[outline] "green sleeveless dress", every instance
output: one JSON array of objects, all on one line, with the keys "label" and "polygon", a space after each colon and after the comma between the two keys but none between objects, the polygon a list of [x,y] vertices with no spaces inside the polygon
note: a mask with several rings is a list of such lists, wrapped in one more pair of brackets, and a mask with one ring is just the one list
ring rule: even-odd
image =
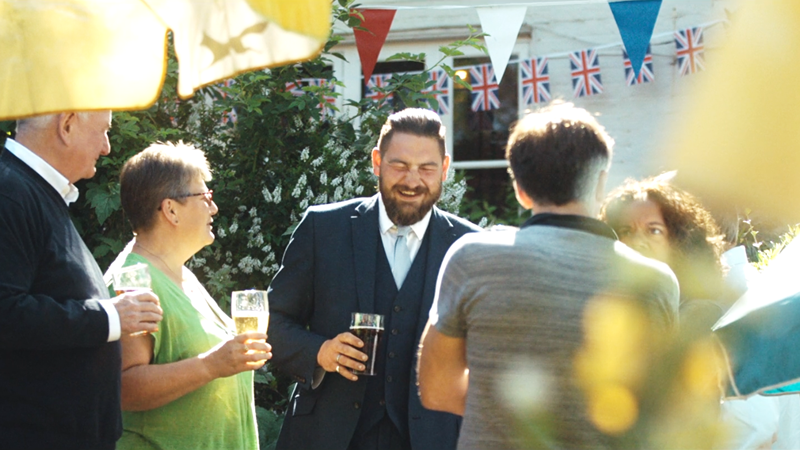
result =
[{"label": "green sleeveless dress", "polygon": [[[253,371],[246,371],[230,377],[218,379],[168,404],[152,410],[140,412],[123,412],[123,434],[117,445],[118,450],[141,449],[169,449],[218,450],[222,449],[255,450],[259,449],[253,392]],[[124,252],[117,259],[124,258],[123,267],[143,262],[149,265],[152,291],[159,297],[164,316],[158,331],[151,334],[154,340],[154,355],[152,364],[166,364],[197,356],[235,335],[233,321],[223,313],[199,282],[191,283],[198,288],[192,291],[189,296],[164,274],[139,255]],[[111,266],[118,266],[119,260]],[[184,277],[190,273],[184,270]]]}]

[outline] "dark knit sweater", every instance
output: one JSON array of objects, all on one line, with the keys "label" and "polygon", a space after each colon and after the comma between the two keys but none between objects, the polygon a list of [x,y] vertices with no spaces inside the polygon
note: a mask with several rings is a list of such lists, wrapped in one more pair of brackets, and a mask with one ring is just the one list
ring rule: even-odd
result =
[{"label": "dark knit sweater", "polygon": [[120,381],[121,359],[119,342],[108,343],[108,316],[96,300],[108,298],[101,271],[73,225],[65,201],[43,178],[7,150],[0,149],[0,297],[0,448],[26,448],[77,449],[112,448],[121,434],[120,403]]}]

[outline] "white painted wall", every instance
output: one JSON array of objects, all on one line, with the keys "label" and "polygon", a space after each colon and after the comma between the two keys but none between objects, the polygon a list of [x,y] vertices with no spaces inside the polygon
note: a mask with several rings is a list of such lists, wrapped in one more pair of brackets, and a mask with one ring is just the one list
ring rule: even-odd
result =
[{"label": "white painted wall", "polygon": [[[704,73],[682,77],[677,72],[674,42],[671,34],[674,30],[692,27],[726,18],[726,10],[735,10],[738,0],[664,0],[653,35],[666,35],[652,40],[655,82],[631,87],[626,86],[620,46],[600,51],[600,63],[605,91],[601,95],[573,99],[568,56],[557,56],[550,59],[551,92],[554,98],[562,98],[599,115],[599,120],[617,142],[609,182],[609,189],[619,184],[627,177],[639,178],[672,169],[669,163],[657,153],[664,150],[659,144],[670,131],[669,126],[673,117],[681,113],[691,87]],[[514,51],[520,58],[558,54],[622,41],[608,5],[604,2],[564,5],[564,0],[551,0],[506,2],[438,0],[416,1],[384,0],[366,0],[361,3],[365,8],[383,6],[399,8],[379,60],[399,52],[427,53],[429,64],[439,59],[438,46],[468,35],[467,24],[480,28],[480,22],[474,6],[521,4],[528,5],[527,13]],[[361,94],[361,69],[353,38],[349,37],[336,49],[344,54],[349,62],[335,62],[334,73],[347,87],[343,93],[345,98],[358,98]],[[715,51],[724,39],[726,31],[722,22],[705,29],[706,65],[714,64]],[[452,116],[444,116],[445,125],[452,129]],[[465,50],[468,56],[482,56],[477,51]],[[469,6],[465,8],[433,9],[448,6]],[[448,145],[452,145],[452,133],[448,133]]]}]

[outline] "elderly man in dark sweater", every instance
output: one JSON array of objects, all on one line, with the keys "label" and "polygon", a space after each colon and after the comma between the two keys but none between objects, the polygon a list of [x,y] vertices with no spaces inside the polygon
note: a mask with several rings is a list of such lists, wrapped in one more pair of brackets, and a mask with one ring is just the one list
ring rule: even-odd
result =
[{"label": "elderly man in dark sweater", "polygon": [[78,192],[73,183],[94,176],[96,160],[110,151],[107,133],[111,124],[111,111],[85,113],[63,113],[18,121],[16,140],[8,139],[0,154],[0,448],[113,449],[121,433],[120,404],[120,376],[121,360],[118,340],[121,334],[156,330],[162,314],[157,299],[152,293],[125,294],[110,300],[100,269],[71,222],[67,205],[77,199]]}]

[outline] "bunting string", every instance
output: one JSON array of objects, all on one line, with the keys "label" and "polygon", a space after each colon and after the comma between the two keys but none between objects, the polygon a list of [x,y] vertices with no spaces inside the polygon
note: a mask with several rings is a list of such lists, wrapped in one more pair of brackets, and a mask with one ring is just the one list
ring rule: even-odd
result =
[{"label": "bunting string", "polygon": [[[654,34],[651,40],[655,40],[664,39],[664,41],[654,43],[654,45],[668,45],[674,43],[674,33],[677,31],[670,31]],[[624,44],[620,41],[615,41],[617,42],[599,45],[588,45],[587,47],[596,50],[602,50],[619,47],[620,47]],[[576,51],[548,53],[545,55],[550,59],[567,59]],[[718,24],[728,22],[725,18],[696,25],[694,28],[699,27],[705,29]],[[455,69],[459,69],[463,68],[468,69],[471,65],[467,66],[454,66]],[[521,60],[517,59],[515,60],[510,60],[509,64],[517,63]],[[671,54],[662,54],[664,55],[653,54],[657,56],[672,56],[672,52]]]},{"label": "bunting string", "polygon": [[394,5],[363,5],[363,7],[370,9],[412,10],[450,10],[497,7],[507,7],[524,6],[528,7],[571,6],[589,4],[608,4],[609,0],[556,0],[554,1],[520,2],[516,3],[496,3],[463,5],[406,5],[402,6]]},{"label": "bunting string", "polygon": [[[654,42],[653,45],[669,45],[674,43],[674,35],[676,31],[657,33],[653,35],[653,40],[664,39],[662,42]],[[586,47],[596,50],[604,50],[623,46],[622,41],[617,41],[612,43],[597,45],[590,45]],[[567,59],[576,51],[570,51],[566,52],[561,52],[549,53],[539,56],[545,56],[549,59]],[[705,29],[715,25],[729,22],[725,19],[720,19],[714,21],[706,22],[691,28],[699,27]],[[455,70],[462,69],[468,70],[475,65],[470,65],[458,66],[456,65],[452,66]],[[516,64],[526,59],[517,59],[509,59],[508,64]],[[653,53],[653,56],[674,56],[674,52],[667,54]],[[408,71],[407,74],[417,74],[423,71]],[[362,73],[362,79],[364,78]]]}]

